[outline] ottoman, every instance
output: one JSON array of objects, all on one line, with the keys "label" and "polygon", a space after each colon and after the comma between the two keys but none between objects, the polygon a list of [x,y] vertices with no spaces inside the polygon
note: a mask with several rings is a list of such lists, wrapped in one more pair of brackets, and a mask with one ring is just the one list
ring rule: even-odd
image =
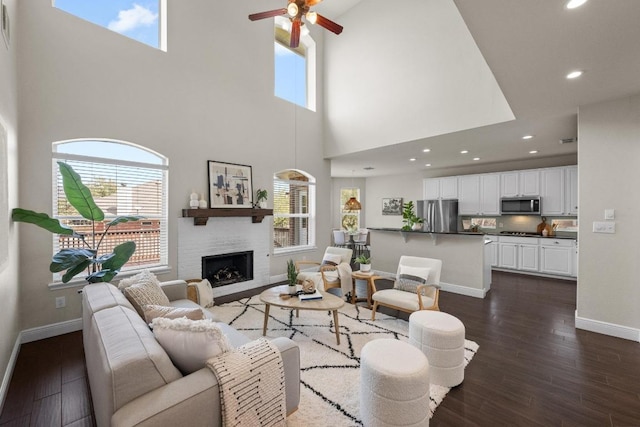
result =
[{"label": "ottoman", "polygon": [[360,387],[360,414],[364,427],[387,426],[429,426],[430,387],[429,376],[429,362],[421,351],[407,343],[392,339],[379,339],[368,342],[361,350]]},{"label": "ottoman", "polygon": [[465,328],[462,322],[452,315],[437,311],[428,311],[424,310],[412,313],[409,318],[409,342],[424,353],[428,359],[430,367],[430,383],[450,387],[457,386],[464,380],[464,354]]}]

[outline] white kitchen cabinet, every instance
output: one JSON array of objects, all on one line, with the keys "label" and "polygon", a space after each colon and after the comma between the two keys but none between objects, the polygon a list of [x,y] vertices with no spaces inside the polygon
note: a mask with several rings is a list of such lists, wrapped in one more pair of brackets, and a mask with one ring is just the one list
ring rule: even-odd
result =
[{"label": "white kitchen cabinet", "polygon": [[501,197],[512,197],[535,196],[540,196],[540,170],[523,170],[519,171],[504,172],[500,174],[500,193]]},{"label": "white kitchen cabinet", "polygon": [[565,202],[566,206],[564,211],[569,215],[578,216],[578,166],[570,166],[565,168],[565,179],[566,183],[565,190]]},{"label": "white kitchen cabinet", "polygon": [[542,215],[566,215],[565,204],[565,168],[550,168],[541,170],[541,183]]},{"label": "white kitchen cabinet", "polygon": [[489,262],[492,267],[498,267],[499,261],[499,244],[497,236],[493,236],[485,235],[485,239],[492,241],[487,244],[488,248],[487,253],[488,251]]},{"label": "white kitchen cabinet", "polygon": [[458,176],[450,176],[452,177],[432,178],[423,179],[423,195],[425,200],[440,199],[458,199]]},{"label": "white kitchen cabinet", "polygon": [[575,258],[575,241],[562,239],[553,239],[542,239],[540,246],[541,261],[540,266],[540,272],[548,274],[563,275],[569,276],[574,275],[573,270],[573,266]]},{"label": "white kitchen cabinet", "polygon": [[573,251],[572,266],[571,271],[572,271],[571,275],[574,277],[578,277],[578,250],[577,241],[573,241],[573,245],[572,247]]},{"label": "white kitchen cabinet", "polygon": [[499,258],[498,267],[523,271],[530,271],[537,272],[539,269],[539,239],[535,238],[521,237],[500,236],[498,240],[499,242]]},{"label": "white kitchen cabinet", "polygon": [[460,215],[500,215],[500,210],[499,195],[500,181],[499,174],[482,174],[478,175],[467,175],[458,177],[458,198],[459,202],[458,209]]}]

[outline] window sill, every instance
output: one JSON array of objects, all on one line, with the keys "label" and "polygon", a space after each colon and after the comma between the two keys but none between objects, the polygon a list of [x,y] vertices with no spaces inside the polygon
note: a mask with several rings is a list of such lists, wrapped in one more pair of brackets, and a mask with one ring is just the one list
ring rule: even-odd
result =
[{"label": "window sill", "polygon": [[[53,282],[48,284],[48,289],[52,291],[56,290],[72,288],[81,288],[88,284],[88,282],[82,278],[77,277],[66,283],[63,283],[59,281]],[[146,268],[151,272],[157,275],[170,273],[172,269],[169,265],[160,265],[154,267]],[[116,280],[120,280],[124,278],[130,277],[143,271],[145,269],[134,269],[130,270],[127,270],[120,273],[116,276]]]},{"label": "window sill", "polygon": [[299,246],[297,247],[285,248],[276,250],[275,248],[273,254],[275,257],[280,256],[306,252],[310,252],[314,251],[318,249],[316,246]]}]

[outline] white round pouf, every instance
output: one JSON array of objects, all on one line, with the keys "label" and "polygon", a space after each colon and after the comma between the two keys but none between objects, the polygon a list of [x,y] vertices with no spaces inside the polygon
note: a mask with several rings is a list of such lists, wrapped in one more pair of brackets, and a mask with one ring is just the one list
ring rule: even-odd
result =
[{"label": "white round pouf", "polygon": [[423,310],[412,313],[409,318],[409,340],[410,344],[421,350],[429,360],[430,368],[430,383],[450,387],[458,386],[464,379],[464,354],[465,328],[462,322],[452,315],[437,311]]},{"label": "white round pouf", "polygon": [[360,385],[360,413],[363,425],[367,427],[388,426],[429,426],[429,419],[430,384],[429,379],[429,362],[421,351],[405,342],[392,339],[379,339],[368,342],[361,350]]}]

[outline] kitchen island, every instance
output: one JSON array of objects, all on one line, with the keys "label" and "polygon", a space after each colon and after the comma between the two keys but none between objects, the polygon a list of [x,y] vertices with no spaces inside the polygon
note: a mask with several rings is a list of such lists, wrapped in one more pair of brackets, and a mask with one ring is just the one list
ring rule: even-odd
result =
[{"label": "kitchen island", "polygon": [[485,237],[483,233],[464,232],[456,233],[432,233],[420,231],[405,231],[395,228],[381,228],[369,227],[370,234],[372,263],[376,271],[389,274],[395,275],[400,256],[405,255],[441,259],[443,263],[440,283],[442,290],[475,297],[483,298],[490,289],[491,277],[491,264]]}]

